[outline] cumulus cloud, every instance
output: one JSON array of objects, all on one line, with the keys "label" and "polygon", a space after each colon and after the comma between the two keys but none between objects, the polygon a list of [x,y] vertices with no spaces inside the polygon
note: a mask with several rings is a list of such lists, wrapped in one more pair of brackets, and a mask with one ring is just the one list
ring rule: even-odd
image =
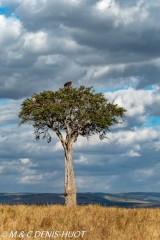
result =
[{"label": "cumulus cloud", "polygon": [[150,118],[157,119],[160,115],[160,94],[159,77],[160,53],[159,44],[160,38],[159,15],[160,5],[159,1],[141,0],[126,1],[122,0],[91,0],[87,1],[71,0],[54,1],[50,0],[0,0],[0,6],[6,9],[6,14],[0,14],[0,45],[1,49],[0,54],[1,69],[0,74],[0,133],[0,159],[1,187],[2,191],[15,191],[63,192],[64,160],[63,148],[56,135],[52,133],[53,141],[49,144],[44,141],[35,141],[32,127],[27,125],[18,127],[18,113],[20,109],[20,105],[24,98],[29,97],[35,92],[39,92],[43,90],[56,90],[66,82],[72,80],[75,87],[80,85],[93,86],[98,91],[103,91],[106,98],[127,109],[125,123],[112,127],[105,140],[100,141],[98,136],[91,137],[89,141],[80,136],[75,144],[73,155],[77,187],[79,191],[143,191],[157,191],[160,184],[158,171],[159,167],[160,135],[160,130],[159,126],[146,127],[146,123]]},{"label": "cumulus cloud", "polygon": [[[159,15],[155,13],[160,9],[160,5],[158,1],[151,2],[138,0],[131,3],[126,3],[123,1],[87,1],[67,1],[63,0],[54,2],[50,0],[44,1],[40,0],[32,2],[28,0],[5,1],[1,0],[1,4],[7,7],[13,14],[9,16],[1,15],[0,18],[3,34],[1,34],[1,59],[3,66],[3,70],[0,76],[1,87],[0,92],[1,97],[7,97],[15,99],[30,95],[35,91],[39,91],[45,88],[54,90],[63,85],[64,82],[73,79],[75,87],[80,84],[95,85],[96,88],[127,85],[129,83],[139,89],[152,84],[159,84],[159,33]],[[47,58],[53,59],[48,64]],[[18,91],[18,86],[20,86],[21,91]],[[19,18],[13,17],[17,15]]]},{"label": "cumulus cloud", "polygon": [[17,20],[17,19],[10,17],[12,18],[7,19],[4,15],[0,15],[0,22],[1,26],[0,33],[0,45],[6,47],[16,42],[21,33],[21,29],[22,27],[20,21]]},{"label": "cumulus cloud", "polygon": [[[75,172],[78,190],[81,191],[89,191],[89,189],[99,190],[103,191],[108,185],[108,191],[117,191],[117,182],[125,176],[127,180],[129,176],[126,172],[134,173],[135,177],[135,171],[149,169],[154,167],[158,164],[160,147],[159,145],[160,133],[159,127],[154,128],[136,128],[133,130],[122,130],[109,132],[107,136],[109,138],[99,142],[98,136],[92,136],[88,142],[84,137],[79,137],[77,142],[73,146],[74,153],[73,156]],[[2,183],[7,178],[15,180],[13,182],[20,191],[25,186],[26,191],[45,191],[52,191],[52,185],[55,192],[63,192],[64,156],[62,147],[55,147],[61,144],[55,134],[53,132],[53,141],[49,144],[42,140],[37,142],[34,138],[32,129],[28,126],[23,126],[20,128],[16,129],[15,126],[5,128],[1,128],[1,135],[0,142],[1,146],[0,155],[1,177]],[[135,187],[133,178],[127,188],[126,184],[120,188],[125,191]],[[8,189],[10,185],[8,181]],[[141,174],[138,171],[138,176]],[[116,176],[117,181],[113,176]],[[154,175],[153,177],[152,181],[154,181]]]},{"label": "cumulus cloud", "polygon": [[128,123],[128,127],[132,128],[133,127],[138,125],[141,126],[146,122],[148,116],[160,116],[160,100],[159,87],[154,86],[156,87],[152,90],[136,90],[132,88],[117,91],[113,92],[114,93],[110,92],[105,93],[106,99],[107,97],[110,101],[114,101],[114,103],[124,107],[127,111],[126,116],[127,116],[126,123]]}]

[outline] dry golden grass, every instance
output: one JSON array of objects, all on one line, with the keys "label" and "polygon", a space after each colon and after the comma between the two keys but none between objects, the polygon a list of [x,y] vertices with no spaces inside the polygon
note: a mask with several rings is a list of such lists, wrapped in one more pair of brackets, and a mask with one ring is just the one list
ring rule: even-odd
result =
[{"label": "dry golden grass", "polygon": [[[0,239],[59,239],[63,239],[106,240],[153,240],[160,239],[160,208],[152,209],[132,209],[110,208],[104,207],[97,205],[80,206],[72,207],[68,207],[57,205],[39,206],[31,205],[33,206],[19,205],[16,206],[0,205],[0,235],[6,230],[8,232],[7,236],[0,237]],[[55,235],[51,237],[47,237],[46,232],[40,237],[34,237],[35,231],[47,231],[50,233],[53,231],[59,231],[60,234],[64,233],[68,234],[67,231],[70,231],[70,235],[74,231],[76,237],[63,237]],[[14,238],[9,237],[10,231],[17,232]],[[20,237],[19,235],[23,230],[26,235],[29,231],[29,236]],[[82,235],[82,231],[86,231],[83,236]]]}]

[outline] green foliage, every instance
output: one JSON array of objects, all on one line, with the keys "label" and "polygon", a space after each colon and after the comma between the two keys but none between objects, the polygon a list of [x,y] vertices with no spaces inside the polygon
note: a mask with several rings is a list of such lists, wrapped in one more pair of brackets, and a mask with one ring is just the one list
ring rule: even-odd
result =
[{"label": "green foliage", "polygon": [[38,94],[35,93],[31,98],[27,98],[21,105],[21,110],[18,117],[22,119],[19,125],[28,122],[32,123],[35,130],[36,139],[38,140],[40,138],[40,134],[43,134],[43,138],[47,138],[48,143],[51,141],[51,137],[47,130],[51,129],[57,133],[57,136],[61,131],[65,130],[68,136],[72,138],[76,141],[79,134],[80,135],[88,138],[94,134],[99,134],[100,139],[104,138],[111,125],[120,123],[120,119],[124,120],[126,110],[118,105],[113,103],[109,103],[102,93],[97,93],[90,87],[81,86],[78,88],[69,87],[61,88],[56,92],[48,91],[44,91]]}]

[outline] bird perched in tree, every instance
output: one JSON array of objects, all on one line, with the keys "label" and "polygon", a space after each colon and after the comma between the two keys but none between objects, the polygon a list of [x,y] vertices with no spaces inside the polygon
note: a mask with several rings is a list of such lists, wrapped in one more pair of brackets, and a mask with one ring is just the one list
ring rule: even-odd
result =
[{"label": "bird perched in tree", "polygon": [[67,87],[71,86],[72,82],[71,80],[70,82],[66,82],[64,85],[64,87]]}]

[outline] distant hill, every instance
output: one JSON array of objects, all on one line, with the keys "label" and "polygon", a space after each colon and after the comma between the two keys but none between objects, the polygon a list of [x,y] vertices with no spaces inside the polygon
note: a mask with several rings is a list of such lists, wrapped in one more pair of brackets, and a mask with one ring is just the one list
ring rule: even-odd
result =
[{"label": "distant hill", "polygon": [[[98,204],[105,206],[111,207],[113,206],[129,208],[150,207],[154,208],[155,207],[160,207],[160,193],[146,192],[141,192],[119,193],[115,194],[103,193],[92,193],[89,192],[85,193],[77,193],[77,201],[79,205]],[[64,204],[64,198],[63,194],[55,193],[0,193],[0,204],[7,204],[11,205],[18,204],[34,204],[38,205],[55,204]]]}]

